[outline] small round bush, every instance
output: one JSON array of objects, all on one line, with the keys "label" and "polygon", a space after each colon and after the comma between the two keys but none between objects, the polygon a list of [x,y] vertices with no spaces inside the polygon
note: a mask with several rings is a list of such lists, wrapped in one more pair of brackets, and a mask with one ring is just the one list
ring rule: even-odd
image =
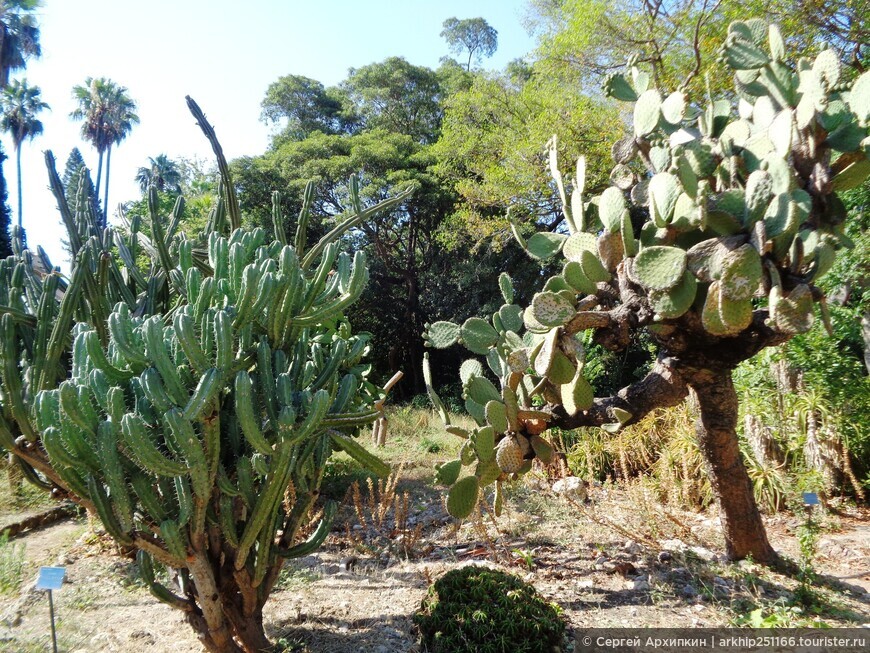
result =
[{"label": "small round bush", "polygon": [[513,575],[481,566],[467,566],[447,573],[430,587],[429,592],[413,619],[420,633],[423,650],[429,653],[459,653],[471,651],[478,653],[550,653],[561,643],[565,627],[558,607],[544,600],[533,587]]}]

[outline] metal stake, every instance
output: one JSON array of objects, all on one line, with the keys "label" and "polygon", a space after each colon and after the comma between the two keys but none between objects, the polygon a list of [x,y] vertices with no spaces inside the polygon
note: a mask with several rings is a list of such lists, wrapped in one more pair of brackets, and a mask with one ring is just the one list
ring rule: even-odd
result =
[{"label": "metal stake", "polygon": [[48,589],[48,594],[50,610],[51,629],[52,641],[52,649],[53,653],[57,653],[57,643],[54,612],[53,605],[52,590]]}]

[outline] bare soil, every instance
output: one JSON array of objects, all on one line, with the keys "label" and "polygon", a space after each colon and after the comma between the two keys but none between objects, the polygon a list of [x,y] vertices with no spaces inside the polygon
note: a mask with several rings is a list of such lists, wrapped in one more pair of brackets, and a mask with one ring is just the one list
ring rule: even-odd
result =
[{"label": "bare soil", "polygon": [[[650,500],[649,489],[642,485],[590,487],[587,501],[553,494],[549,480],[541,476],[511,490],[508,511],[497,520],[485,513],[459,527],[444,513],[441,491],[432,487],[429,467],[405,467],[396,491],[370,497],[364,485],[354,508],[353,492],[348,494],[333,533],[320,553],[289,563],[265,611],[268,635],[290,652],[385,653],[418,651],[411,618],[432,581],[451,568],[467,564],[497,565],[523,577],[563,610],[570,627],[564,650],[571,650],[571,629],[584,627],[631,626],[697,627],[734,624],[751,610],[761,607],[767,615],[793,603],[797,581],[748,562],[733,565],[723,561],[716,514],[677,511]],[[39,566],[59,564],[67,567],[67,583],[54,595],[60,651],[74,653],[108,652],[197,653],[202,649],[179,613],[154,599],[138,577],[134,562],[119,556],[107,538],[82,516],[25,534],[13,541],[25,544],[26,569],[22,595],[0,595],[0,651],[23,653],[50,650],[48,598],[28,589]],[[821,574],[815,607],[798,614],[788,611],[789,625],[806,625],[814,617],[831,626],[868,625],[870,617],[870,514],[854,510],[837,515],[825,514],[815,567]],[[803,515],[780,514],[766,519],[774,548],[796,559],[798,552],[794,531]]]}]

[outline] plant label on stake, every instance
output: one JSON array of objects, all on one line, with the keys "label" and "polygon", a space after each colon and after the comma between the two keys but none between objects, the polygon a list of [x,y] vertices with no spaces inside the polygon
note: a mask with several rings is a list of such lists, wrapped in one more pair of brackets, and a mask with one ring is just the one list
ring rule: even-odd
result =
[{"label": "plant label on stake", "polygon": [[51,624],[52,646],[53,653],[57,653],[57,644],[55,624],[52,591],[61,589],[66,572],[65,567],[40,567],[35,589],[48,590]]}]

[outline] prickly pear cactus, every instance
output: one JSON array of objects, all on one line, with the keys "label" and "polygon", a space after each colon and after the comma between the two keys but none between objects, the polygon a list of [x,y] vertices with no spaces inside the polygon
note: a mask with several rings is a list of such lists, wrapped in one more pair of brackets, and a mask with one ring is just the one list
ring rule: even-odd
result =
[{"label": "prickly pear cactus", "polygon": [[[851,245],[844,234],[845,209],[836,192],[857,186],[870,174],[870,72],[853,81],[846,81],[833,51],[789,65],[778,28],[756,20],[732,23],[720,60],[733,71],[736,93],[733,100],[707,98],[692,102],[680,89],[672,92],[649,87],[650,76],[631,65],[631,75],[611,75],[604,88],[613,98],[633,105],[632,133],[613,145],[612,185],[595,195],[585,189],[586,162],[581,156],[568,189],[558,167],[555,142],[550,142],[550,169],[563,203],[566,231],[524,237],[517,224],[513,232],[530,256],[563,270],[548,279],[527,308],[513,307],[513,292],[505,274],[500,281],[506,305],[488,321],[472,317],[462,327],[444,322],[433,324],[426,336],[429,346],[442,347],[458,343],[486,359],[491,378],[480,365],[464,364],[462,376],[467,411],[480,426],[469,432],[448,425],[448,429],[475,445],[484,429],[494,430],[499,475],[493,478],[479,453],[460,460],[482,486],[528,469],[532,459],[551,447],[538,435],[547,424],[568,427],[595,425],[613,432],[640,418],[658,404],[643,385],[627,388],[614,397],[597,399],[584,374],[583,332],[612,350],[624,349],[633,330],[648,328],[662,351],[650,388],[663,378],[673,380],[668,389],[684,395],[690,372],[712,363],[729,372],[736,363],[812,327],[816,308],[827,322],[824,296],[814,283],[829,269],[839,248]],[[477,487],[459,472],[439,478],[464,497]],[[458,518],[471,512],[466,500],[447,505]],[[520,315],[522,320],[506,321],[502,314]],[[432,401],[447,416],[433,390]]]}]

